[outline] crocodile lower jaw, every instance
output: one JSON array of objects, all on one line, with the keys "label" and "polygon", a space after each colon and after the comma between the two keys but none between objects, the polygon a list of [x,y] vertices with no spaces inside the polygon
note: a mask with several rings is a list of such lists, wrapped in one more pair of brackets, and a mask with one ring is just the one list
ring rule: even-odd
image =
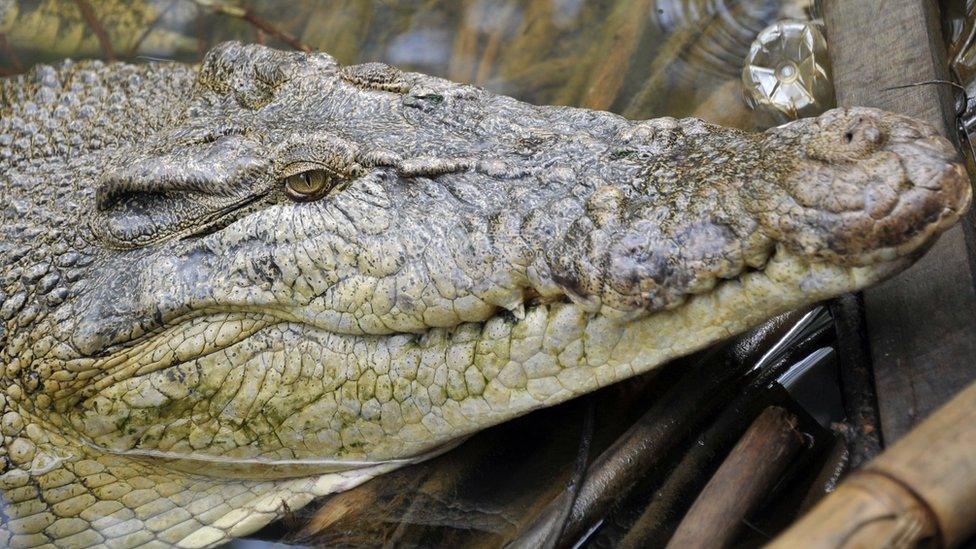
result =
[{"label": "crocodile lower jaw", "polygon": [[[465,398],[455,395],[450,367],[426,372],[419,362],[413,370],[394,366],[378,376],[364,372],[360,377],[372,377],[372,389],[359,394],[361,383],[331,391],[332,405],[323,407],[326,397],[301,408],[305,417],[322,419],[326,414],[361,432],[375,426],[376,445],[341,448],[325,436],[335,427],[326,421],[318,431],[286,418],[272,438],[256,439],[258,445],[270,441],[320,443],[319,452],[296,457],[284,451],[247,455],[246,447],[229,448],[230,437],[212,436],[210,446],[191,431],[181,438],[202,446],[182,453],[162,446],[166,439],[153,428],[178,426],[188,414],[172,404],[181,396],[159,382],[195,367],[212,368],[224,354],[257,343],[283,351],[267,355],[265,378],[277,367],[290,376],[284,362],[289,356],[303,357],[303,348],[292,346],[290,356],[279,336],[293,339],[309,327],[276,323],[257,328],[208,355],[126,378],[124,361],[115,365],[113,380],[79,406],[91,405],[92,416],[111,419],[115,404],[128,406],[130,426],[142,421],[144,429],[133,439],[123,431],[83,434],[97,426],[76,413],[67,426],[57,413],[31,422],[47,442],[37,444],[35,464],[27,475],[4,477],[11,488],[17,478],[35,476],[69,479],[101,467],[102,477],[137,483],[149,478],[167,478],[167,485],[178,486],[186,513],[201,526],[187,532],[173,524],[173,531],[159,536],[182,547],[212,546],[233,537],[245,536],[281,516],[286,509],[297,510],[314,498],[349,489],[369,479],[440,452],[465,435],[541,407],[557,403],[642,372],[753,326],[771,315],[874,283],[903,269],[911,260],[904,258],[867,268],[806,263],[780,248],[764,269],[719,284],[713,291],[693,297],[679,307],[624,324],[584,312],[573,304],[561,303],[531,308],[520,323],[499,317],[449,330],[436,329],[420,337],[429,349],[439,348],[441,357],[481,343],[498,350],[491,330],[530,334],[509,347],[505,364],[480,357],[481,388],[472,383]],[[579,356],[576,365],[549,372],[537,352],[523,360],[529,341],[541,348],[573,332],[590,352]],[[242,403],[218,391],[199,402],[220,401],[225,416],[249,417]],[[412,393],[399,404],[396,385],[389,395],[384,395],[382,376],[410,379]],[[384,432],[384,411],[397,401],[403,424]],[[120,522],[107,517],[94,523],[91,528],[109,537]],[[315,332],[318,337],[348,337],[353,349],[365,345],[365,338]],[[265,387],[284,392],[282,403],[299,398],[288,392],[289,383]],[[153,383],[170,394],[168,402],[154,402]],[[12,500],[11,518],[34,520]],[[250,394],[253,406],[262,391],[238,387],[234,395]],[[379,344],[414,336],[370,336]],[[224,502],[219,508],[197,505],[196,500]],[[332,433],[340,443],[349,434],[341,428]],[[157,494],[155,503],[173,505],[165,494]],[[261,421],[254,420],[249,432],[260,435]],[[255,374],[260,361],[240,366]],[[275,408],[275,402],[265,399],[260,411]],[[567,361],[573,342],[562,342]],[[112,492],[94,492],[96,497],[113,499]],[[323,365],[318,379],[342,372],[327,373]],[[188,389],[182,399],[194,400]],[[225,389],[230,382],[213,384]],[[356,400],[358,409],[347,409]]]},{"label": "crocodile lower jaw", "polygon": [[[203,318],[166,330],[171,341],[191,340],[196,332],[212,330],[211,348],[185,360],[180,345],[155,345],[155,351],[141,350],[136,356],[154,358],[150,363],[120,361],[107,376],[88,386],[93,390],[64,410],[75,431],[99,451],[157,459],[184,471],[234,478],[285,478],[367,467],[380,462],[413,458],[458,438],[541,407],[552,405],[648,370],[747,329],[773,315],[874,283],[904,268],[910,260],[902,258],[868,267],[848,267],[823,263],[807,263],[780,246],[765,268],[721,283],[708,293],[693,296],[680,306],[625,323],[587,312],[570,302],[531,306],[522,321],[499,315],[484,322],[464,324],[452,329],[432,329],[421,335],[359,336],[329,333],[318,328],[251,313],[229,313]],[[220,333],[229,325],[233,336]]]}]

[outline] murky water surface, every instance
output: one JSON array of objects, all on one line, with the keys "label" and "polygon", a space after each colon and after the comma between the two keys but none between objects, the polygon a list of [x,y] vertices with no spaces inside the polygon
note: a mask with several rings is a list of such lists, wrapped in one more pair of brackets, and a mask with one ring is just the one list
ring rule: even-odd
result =
[{"label": "murky water surface", "polygon": [[326,0],[221,2],[214,0],[30,0],[15,2],[0,0],[0,73],[18,72],[34,63],[73,57],[131,60],[172,59],[195,63],[211,45],[227,40],[263,43],[281,48],[307,48],[329,52],[343,63],[378,61],[484,87],[534,103],[561,104],[611,110],[632,118],[660,116],[698,116],[714,122],[752,129],[780,122],[750,109],[743,100],[740,73],[749,46],[760,31],[778,20],[811,18],[812,0]]}]

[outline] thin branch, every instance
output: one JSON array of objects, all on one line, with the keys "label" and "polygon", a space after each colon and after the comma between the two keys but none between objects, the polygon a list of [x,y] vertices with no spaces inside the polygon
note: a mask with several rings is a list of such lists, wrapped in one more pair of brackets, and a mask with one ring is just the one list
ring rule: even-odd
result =
[{"label": "thin branch", "polygon": [[226,15],[244,20],[266,34],[276,38],[292,47],[294,49],[309,53],[313,50],[293,35],[259,16],[250,8],[241,7],[208,0],[193,0],[197,5],[211,10],[215,13]]},{"label": "thin branch", "polygon": [[311,48],[303,43],[291,34],[279,28],[273,24],[259,17],[249,8],[245,12],[242,18],[250,23],[265,33],[275,37],[289,45],[294,49],[306,52],[311,52]]},{"label": "thin branch", "polygon": [[162,20],[180,0],[171,0],[164,9],[161,10],[147,26],[142,33],[129,49],[128,56],[130,57],[134,57],[145,40],[155,29]]},{"label": "thin branch", "polygon": [[5,33],[0,33],[0,47],[9,59],[14,73],[18,73],[23,71],[23,67],[15,51],[10,46],[6,38]]},{"label": "thin branch", "polygon": [[687,547],[730,547],[740,527],[768,496],[785,470],[804,446],[804,438],[798,427],[799,420],[795,415],[781,407],[769,406],[757,417],[711,478],[682,520],[668,544],[668,549]]},{"label": "thin branch", "polygon": [[593,439],[595,407],[593,395],[588,395],[586,405],[582,411],[584,415],[580,435],[580,442],[577,449],[577,454],[573,469],[563,494],[563,508],[552,524],[548,533],[542,541],[541,546],[545,549],[552,549],[556,547],[565,530],[570,518],[584,480],[590,457],[590,449]]},{"label": "thin branch", "polygon": [[109,36],[102,25],[99,21],[93,9],[87,0],[74,0],[80,11],[83,17],[96,36],[100,43],[104,54],[107,60],[114,61],[116,58]]},{"label": "thin branch", "polygon": [[197,6],[197,17],[195,17],[197,54],[197,59],[202,60],[206,53],[207,48],[206,31],[203,14],[205,8],[198,3]]},{"label": "thin branch", "polygon": [[929,80],[900,85],[881,88],[881,91],[885,91],[894,90],[933,84],[944,84],[958,89],[962,91],[964,95],[968,95],[967,89],[963,86],[953,81],[936,79]]}]

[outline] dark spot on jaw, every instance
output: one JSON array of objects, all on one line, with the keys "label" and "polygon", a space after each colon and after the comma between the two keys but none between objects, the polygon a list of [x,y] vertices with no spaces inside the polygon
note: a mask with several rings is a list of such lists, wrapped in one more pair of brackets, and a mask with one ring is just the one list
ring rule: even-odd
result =
[{"label": "dark spot on jaw", "polygon": [[27,393],[33,393],[40,387],[39,380],[40,377],[38,372],[34,370],[29,370],[24,379],[23,387]]},{"label": "dark spot on jaw", "polygon": [[262,281],[273,283],[281,279],[282,275],[282,271],[273,258],[266,256],[254,259],[254,271],[258,278]]},{"label": "dark spot on jaw", "polygon": [[515,324],[519,321],[512,312],[506,309],[502,309],[496,314],[504,322],[511,325]]},{"label": "dark spot on jaw", "polygon": [[552,279],[561,287],[568,292],[570,292],[580,296],[584,295],[583,290],[578,280],[569,277],[562,274],[552,273]]}]

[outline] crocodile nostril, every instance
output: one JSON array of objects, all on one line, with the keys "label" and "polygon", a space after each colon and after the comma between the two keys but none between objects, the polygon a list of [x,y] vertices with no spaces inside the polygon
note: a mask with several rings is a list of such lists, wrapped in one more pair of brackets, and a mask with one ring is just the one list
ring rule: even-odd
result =
[{"label": "crocodile nostril", "polygon": [[885,141],[885,135],[874,120],[863,118],[858,118],[852,126],[847,129],[843,136],[844,141],[849,145],[869,147],[874,147],[879,146]]}]

